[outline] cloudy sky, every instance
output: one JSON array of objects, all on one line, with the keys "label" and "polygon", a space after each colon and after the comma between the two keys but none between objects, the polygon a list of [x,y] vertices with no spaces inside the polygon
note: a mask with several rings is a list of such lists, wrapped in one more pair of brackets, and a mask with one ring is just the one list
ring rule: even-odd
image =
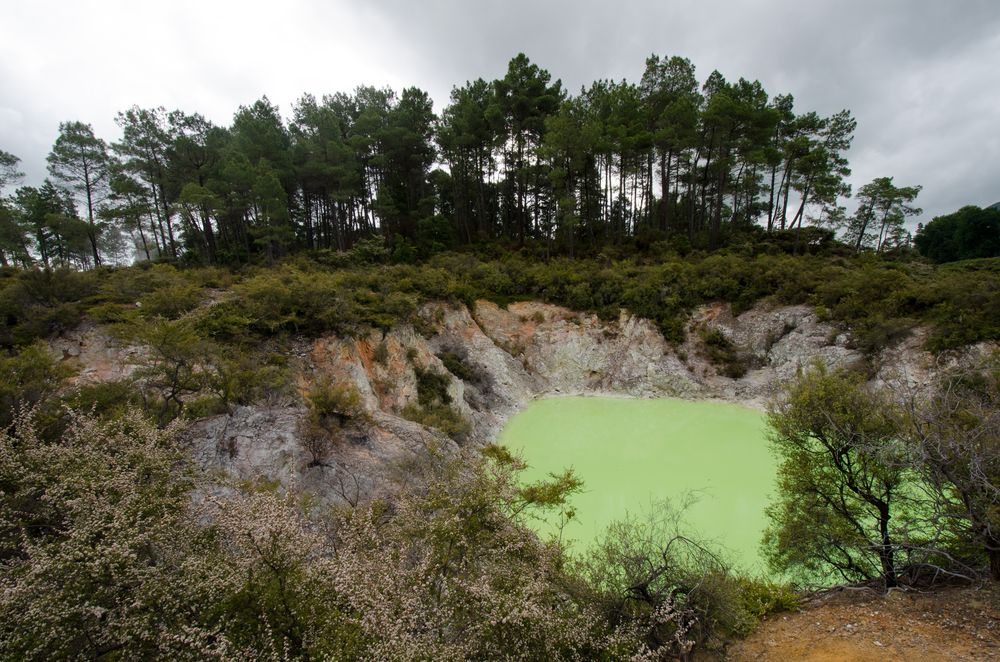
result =
[{"label": "cloudy sky", "polygon": [[235,109],[266,94],[287,114],[299,95],[348,91],[360,84],[422,87],[430,92],[440,112],[453,85],[472,79],[501,77],[511,56],[522,51],[574,92],[598,78],[639,80],[648,54],[681,55],[693,60],[702,81],[715,68],[729,78],[759,79],[770,93],[793,93],[798,111],[814,110],[825,115],[848,107],[860,123],[850,155],[855,188],[877,176],[895,176],[897,185],[920,184],[924,220],[967,204],[986,205],[1000,200],[1000,0],[842,0],[820,3],[801,0],[648,0],[616,3],[592,0],[425,0],[285,0],[281,2],[189,0],[163,2],[74,0],[0,0],[0,148],[20,157],[30,185],[45,177],[45,158],[62,120],[84,120],[109,142],[118,137],[114,114],[132,105],[200,112],[217,123],[228,124]]}]

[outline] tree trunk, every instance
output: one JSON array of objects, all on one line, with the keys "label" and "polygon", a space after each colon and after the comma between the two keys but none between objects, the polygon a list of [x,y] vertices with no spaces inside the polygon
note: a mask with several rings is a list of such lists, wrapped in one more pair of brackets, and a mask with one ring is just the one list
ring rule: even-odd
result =
[{"label": "tree trunk", "polygon": [[987,546],[987,553],[989,561],[990,575],[992,580],[1000,582],[1000,541],[995,541],[992,546]]},{"label": "tree trunk", "polygon": [[97,242],[97,230],[94,218],[92,195],[93,197],[92,186],[88,166],[84,162],[84,180],[87,202],[89,227],[88,234],[92,248],[95,268],[101,264]]},{"label": "tree trunk", "polygon": [[144,252],[146,256],[147,261],[150,261],[150,253],[146,238],[142,228],[142,222],[140,217],[137,223],[137,228],[140,235],[141,240]]},{"label": "tree trunk", "polygon": [[879,554],[883,578],[887,589],[898,586],[894,560],[894,553],[888,529],[890,515],[888,505],[884,503],[879,503],[877,507],[879,511],[879,527],[881,542]]},{"label": "tree trunk", "polygon": [[860,252],[861,245],[863,241],[864,235],[870,220],[870,217],[873,212],[874,203],[872,203],[862,216],[862,224],[859,230],[857,240],[855,246],[855,251]]}]

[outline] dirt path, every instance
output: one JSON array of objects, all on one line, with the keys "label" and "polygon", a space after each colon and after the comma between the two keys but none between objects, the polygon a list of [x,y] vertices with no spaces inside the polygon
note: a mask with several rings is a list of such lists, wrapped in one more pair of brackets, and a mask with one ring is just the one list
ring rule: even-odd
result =
[{"label": "dirt path", "polygon": [[757,661],[822,662],[924,662],[974,660],[1000,660],[1000,586],[989,586],[980,588],[950,588],[928,593],[893,591],[886,597],[869,592],[842,592],[830,595],[796,613],[774,615],[749,638],[731,647],[725,660],[734,662]]}]

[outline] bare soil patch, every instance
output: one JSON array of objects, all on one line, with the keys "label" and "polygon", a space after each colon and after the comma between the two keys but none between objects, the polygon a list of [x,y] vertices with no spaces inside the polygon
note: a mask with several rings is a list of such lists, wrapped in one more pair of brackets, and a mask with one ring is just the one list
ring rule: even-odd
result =
[{"label": "bare soil patch", "polygon": [[926,592],[894,590],[885,595],[871,591],[843,591],[832,593],[810,602],[800,612],[772,615],[753,635],[731,647],[723,660],[738,662],[751,661],[852,662],[925,662],[971,660],[1000,660],[1000,586],[988,585],[981,587],[944,588]]}]

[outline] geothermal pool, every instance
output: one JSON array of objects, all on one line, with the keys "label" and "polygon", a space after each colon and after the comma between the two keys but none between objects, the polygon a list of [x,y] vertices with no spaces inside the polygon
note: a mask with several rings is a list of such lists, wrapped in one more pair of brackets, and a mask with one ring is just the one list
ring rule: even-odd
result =
[{"label": "geothermal pool", "polygon": [[[690,494],[697,500],[684,513],[685,530],[713,543],[738,567],[751,572],[765,571],[757,547],[766,524],[764,509],[774,488],[775,465],[764,436],[764,418],[761,412],[736,405],[715,402],[666,399],[647,400],[591,397],[562,397],[537,400],[507,423],[498,442],[523,456],[529,466],[523,478],[531,482],[571,467],[584,482],[583,491],[570,502],[577,515],[563,530],[563,538],[571,542],[573,551],[583,551],[611,522],[628,514],[640,517],[648,513],[652,503],[667,499],[678,505]],[[544,536],[558,531],[554,521],[537,525]]]}]

